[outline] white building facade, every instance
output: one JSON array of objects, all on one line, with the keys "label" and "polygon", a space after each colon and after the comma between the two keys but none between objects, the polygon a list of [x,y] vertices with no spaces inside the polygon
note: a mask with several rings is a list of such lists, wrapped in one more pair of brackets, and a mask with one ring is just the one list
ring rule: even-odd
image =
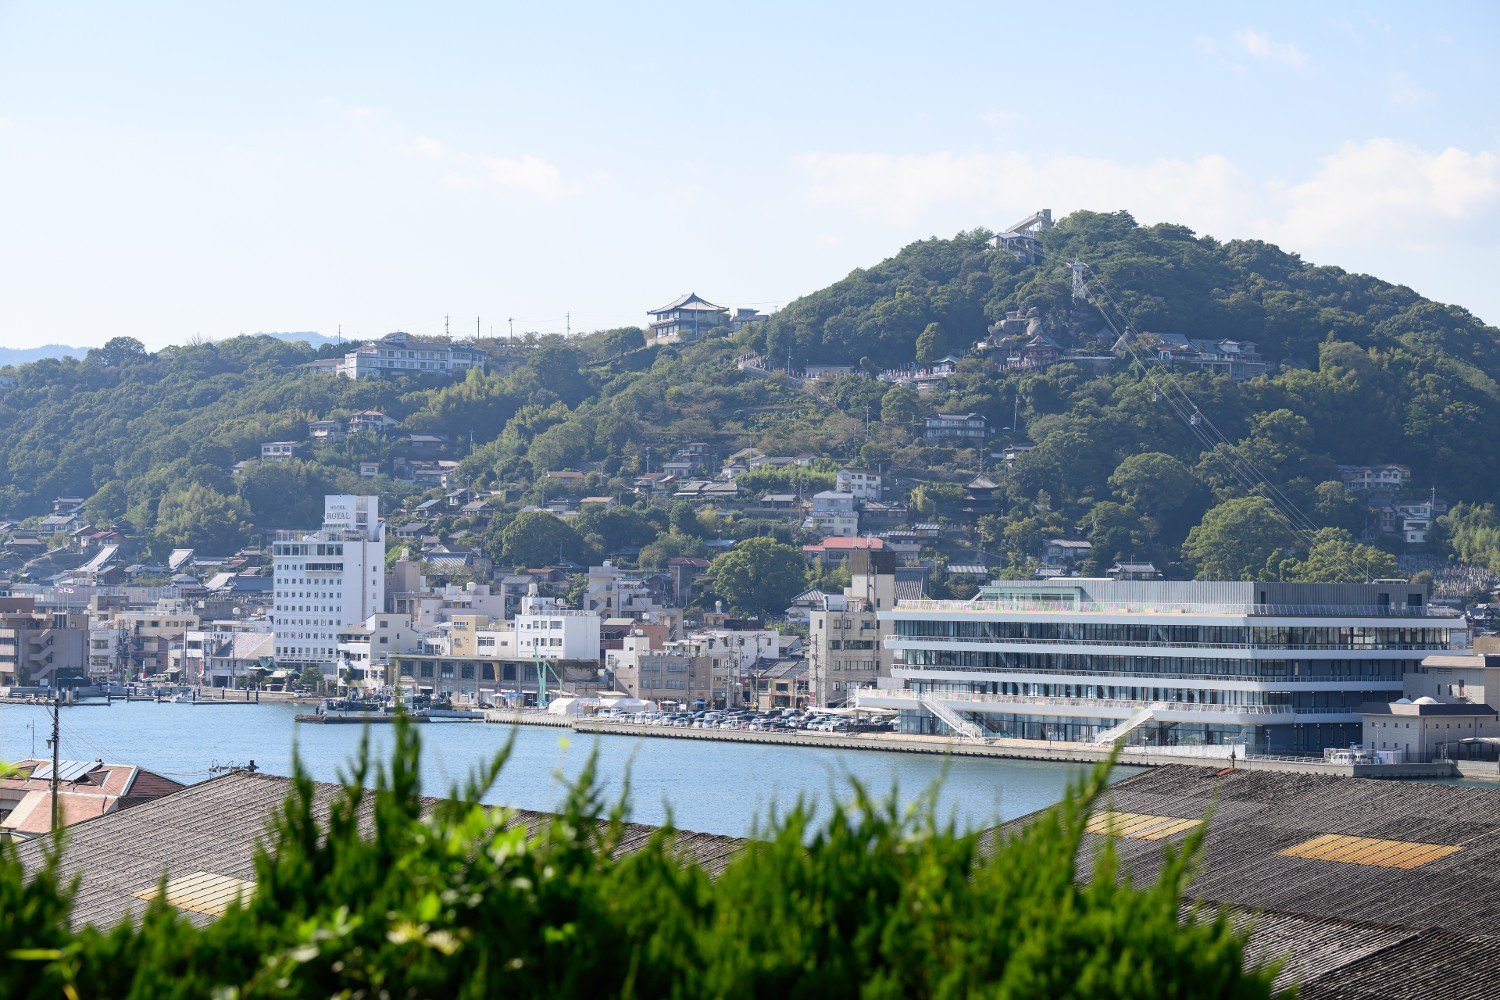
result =
[{"label": "white building facade", "polygon": [[308,533],[280,532],[272,541],[274,580],[273,618],[274,652],[278,667],[296,669],[315,666],[327,676],[336,675],[338,636],[344,625],[361,622],[384,610],[385,556],[385,526],[378,516],[378,496],[326,495],[324,522],[319,530]]},{"label": "white building facade", "polygon": [[1131,581],[1061,579],[996,582],[968,601],[904,601],[878,615],[891,631],[883,641],[896,652],[890,682],[858,692],[859,705],[899,709],[903,731],[1089,742],[1121,738],[1148,746],[1242,743],[1259,752],[1315,753],[1361,740],[1363,703],[1389,702],[1402,691],[1403,675],[1429,655],[1442,652],[1466,626],[1461,614],[1427,604],[1425,587],[1404,584],[1321,584]]}]

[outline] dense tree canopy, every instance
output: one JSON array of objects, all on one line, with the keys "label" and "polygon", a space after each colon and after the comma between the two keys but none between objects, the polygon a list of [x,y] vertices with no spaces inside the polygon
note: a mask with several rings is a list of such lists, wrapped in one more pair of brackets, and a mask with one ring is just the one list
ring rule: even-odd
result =
[{"label": "dense tree canopy", "polygon": [[769,538],[752,538],[714,559],[710,565],[708,575],[714,593],[723,598],[731,609],[753,614],[781,613],[806,584],[805,573],[801,552],[791,546],[781,544]]}]

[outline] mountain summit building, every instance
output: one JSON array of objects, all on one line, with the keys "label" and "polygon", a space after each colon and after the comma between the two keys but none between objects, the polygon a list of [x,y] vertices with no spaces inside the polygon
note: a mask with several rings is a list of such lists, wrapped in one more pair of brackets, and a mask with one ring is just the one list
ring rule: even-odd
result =
[{"label": "mountain summit building", "polygon": [[1309,753],[1361,740],[1360,704],[1398,699],[1404,672],[1418,670],[1424,657],[1448,650],[1452,633],[1466,627],[1459,612],[1427,605],[1427,588],[1400,582],[1361,584],[1135,581],[1061,578],[992,583],[968,601],[903,601],[878,616],[890,629],[883,641],[895,654],[889,682],[858,692],[859,706],[900,710],[901,731],[1087,742],[1118,739],[1153,745],[1245,744],[1259,752]]},{"label": "mountain summit building", "polygon": [[378,496],[326,495],[323,525],[315,532],[277,532],[271,541],[274,572],[273,632],[275,658],[279,667],[300,671],[311,664],[330,677],[336,669],[338,633],[345,624],[364,621],[384,609],[385,527],[378,514]]}]

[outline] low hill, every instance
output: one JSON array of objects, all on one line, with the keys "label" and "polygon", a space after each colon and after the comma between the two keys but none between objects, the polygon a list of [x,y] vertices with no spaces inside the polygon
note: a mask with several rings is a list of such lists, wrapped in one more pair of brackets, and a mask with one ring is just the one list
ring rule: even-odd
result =
[{"label": "low hill", "polygon": [[[161,545],[191,543],[209,518],[183,515],[187,490],[232,526],[223,538],[308,523],[322,491],[383,490],[388,506],[420,489],[392,478],[403,445],[396,438],[361,435],[337,446],[308,445],[295,461],[273,469],[256,461],[261,441],[308,438],[307,422],[380,408],[409,432],[447,440],[437,457],[460,462],[449,482],[537,501],[558,488],[541,473],[566,467],[590,472],[589,489],[632,499],[632,479],[690,444],[703,444],[716,465],[741,447],[900,470],[916,515],[967,527],[970,542],[1025,573],[1047,536],[1092,540],[1096,564],[1133,556],[1196,573],[1216,565],[1205,554],[1237,524],[1258,526],[1241,572],[1294,575],[1318,545],[1338,540],[1346,562],[1355,536],[1384,541],[1379,504],[1344,487],[1339,466],[1407,470],[1377,501],[1430,498],[1473,506],[1500,493],[1500,455],[1487,419],[1500,405],[1500,340],[1470,314],[1372,277],[1314,265],[1267,243],[1205,239],[1178,225],[1139,226],[1127,215],[1078,212],[1041,234],[1027,257],[990,249],[985,229],[919,242],[732,335],[724,328],[695,344],[642,344],[638,330],[487,345],[507,363],[450,385],[433,378],[347,381],[302,367],[330,350],[258,335],[146,353],[134,342],[20,366],[14,384],[0,391],[0,517],[41,515],[60,494],[99,498],[93,510],[155,535]],[[921,422],[933,412],[975,413],[989,423],[984,441],[928,441]],[[687,536],[775,531],[793,541],[787,524],[759,527],[730,510],[688,526]],[[790,354],[794,377],[810,364],[855,366],[855,373],[810,383],[776,371]],[[982,472],[997,484],[978,504],[963,486]],[[1082,261],[1087,295],[1075,295],[1072,261]],[[361,480],[360,461],[380,462],[382,478]]]}]

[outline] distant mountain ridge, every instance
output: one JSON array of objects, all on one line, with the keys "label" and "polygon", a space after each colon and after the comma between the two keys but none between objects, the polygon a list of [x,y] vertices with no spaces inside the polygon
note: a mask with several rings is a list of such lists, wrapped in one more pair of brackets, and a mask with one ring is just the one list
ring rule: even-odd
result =
[{"label": "distant mountain ridge", "polygon": [[89,348],[69,346],[60,344],[49,344],[33,348],[0,348],[0,365],[20,365],[44,359],[68,357],[83,358]]},{"label": "distant mountain ridge", "polygon": [[302,341],[317,349],[329,345],[335,344],[352,343],[348,339],[337,337],[330,337],[314,332],[304,331],[302,332],[257,332],[251,336],[269,336],[283,341],[292,342]]}]

